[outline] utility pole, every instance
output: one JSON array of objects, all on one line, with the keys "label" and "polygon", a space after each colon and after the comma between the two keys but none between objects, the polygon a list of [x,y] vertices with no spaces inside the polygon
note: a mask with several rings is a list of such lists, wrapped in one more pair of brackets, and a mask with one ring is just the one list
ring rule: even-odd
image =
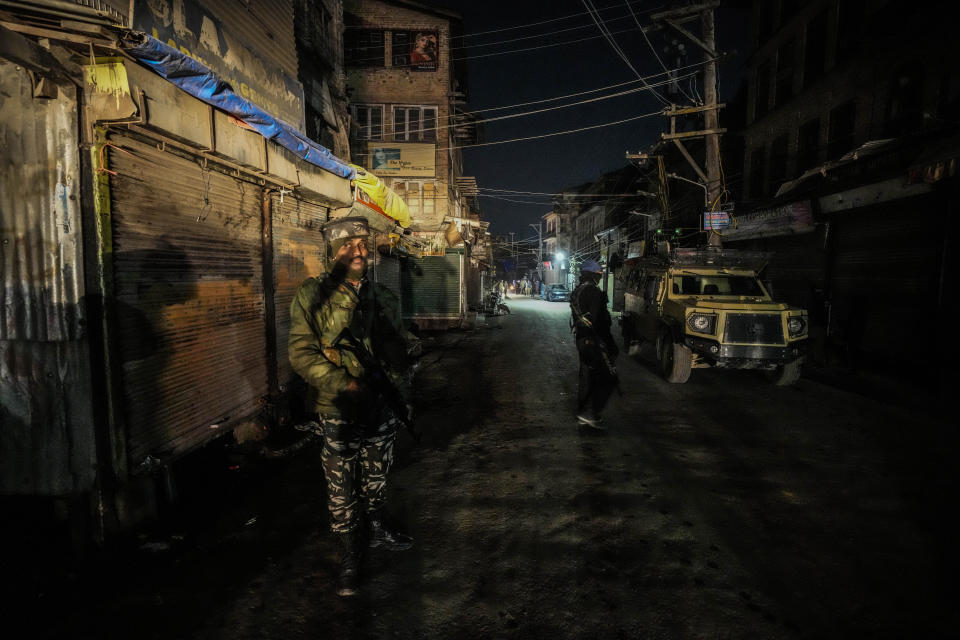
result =
[{"label": "utility pole", "polygon": [[537,251],[538,259],[537,272],[541,283],[543,280],[543,275],[542,268],[543,270],[542,251],[542,222],[535,225],[530,222],[529,226],[535,229],[538,234],[538,253]]},{"label": "utility pole", "polygon": [[511,255],[513,267],[513,276],[512,280],[516,280],[517,271],[516,256],[516,252],[514,238],[515,232],[509,232],[511,240]]},{"label": "utility pole", "polygon": [[[706,195],[706,209],[711,208],[719,199],[723,191],[720,168],[719,136],[727,130],[719,127],[719,110],[725,106],[717,103],[717,59],[714,11],[720,4],[718,0],[711,0],[697,4],[652,14],[650,18],[658,28],[668,27],[676,31],[696,45],[704,52],[704,105],[678,108],[675,104],[663,111],[670,119],[670,132],[661,134],[661,139],[672,141],[700,179]],[[704,125],[702,130],[676,132],[676,117],[703,112]],[[703,137],[705,143],[704,170],[684,146],[683,140]],[[694,20],[700,16],[701,38],[694,35],[683,25]],[[721,246],[721,237],[715,231],[709,230],[707,240],[709,246]]]},{"label": "utility pole", "polygon": [[[707,175],[706,187],[710,210],[719,201],[722,190],[720,170],[719,141],[718,125],[719,121],[717,103],[717,65],[716,56],[705,52],[706,63],[704,70],[705,97],[704,128],[708,132],[705,137],[705,160]],[[702,11],[701,15],[702,35],[707,49],[716,52],[714,14],[713,8]],[[707,246],[721,246],[721,236],[712,229],[708,231]]]}]

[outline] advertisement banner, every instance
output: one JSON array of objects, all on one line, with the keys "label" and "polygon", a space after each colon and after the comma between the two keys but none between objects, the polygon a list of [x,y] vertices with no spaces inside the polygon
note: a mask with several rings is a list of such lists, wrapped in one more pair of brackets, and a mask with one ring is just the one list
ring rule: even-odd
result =
[{"label": "advertisement banner", "polygon": [[768,209],[760,210],[747,214],[734,217],[734,225],[722,232],[723,238],[729,240],[741,240],[757,238],[801,234],[814,231],[815,226],[809,201],[802,201]]},{"label": "advertisement banner", "polygon": [[242,41],[238,34],[195,0],[151,0],[135,2],[134,7],[134,28],[148,34],[208,67],[229,83],[236,92],[272,115],[289,123],[303,133],[305,126],[303,101],[304,95],[302,84],[282,69],[269,63],[258,52]]},{"label": "advertisement banner", "polygon": [[436,71],[438,66],[439,52],[439,33],[435,30],[422,30],[418,31],[394,31],[392,43],[394,62],[394,66],[405,67],[412,71]]},{"label": "advertisement banner", "polygon": [[366,167],[379,177],[435,177],[435,164],[436,148],[435,144],[383,142],[368,142],[368,155]]}]

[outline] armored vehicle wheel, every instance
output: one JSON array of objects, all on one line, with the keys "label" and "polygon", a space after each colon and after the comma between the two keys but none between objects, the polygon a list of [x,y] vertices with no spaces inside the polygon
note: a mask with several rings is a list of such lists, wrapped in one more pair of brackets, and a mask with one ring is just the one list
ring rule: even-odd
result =
[{"label": "armored vehicle wheel", "polygon": [[688,347],[675,343],[668,332],[663,332],[659,338],[657,348],[661,372],[666,381],[673,383],[684,383],[689,379],[692,365],[692,352]]},{"label": "armored vehicle wheel", "polygon": [[799,380],[801,372],[801,366],[802,362],[799,359],[784,365],[778,366],[775,370],[768,372],[768,379],[776,386],[790,386]]}]

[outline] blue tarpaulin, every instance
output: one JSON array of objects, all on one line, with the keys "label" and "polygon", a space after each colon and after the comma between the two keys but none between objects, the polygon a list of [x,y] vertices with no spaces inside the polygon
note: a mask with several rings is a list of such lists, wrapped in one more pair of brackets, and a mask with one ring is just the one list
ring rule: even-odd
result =
[{"label": "blue tarpaulin", "polygon": [[232,115],[247,124],[264,137],[279,144],[307,162],[341,177],[353,180],[356,174],[354,169],[333,155],[329,150],[307,138],[288,123],[271,115],[234,91],[230,85],[209,68],[177,50],[146,34],[134,32],[123,40],[125,50],[138,61],[183,90],[203,101]]}]

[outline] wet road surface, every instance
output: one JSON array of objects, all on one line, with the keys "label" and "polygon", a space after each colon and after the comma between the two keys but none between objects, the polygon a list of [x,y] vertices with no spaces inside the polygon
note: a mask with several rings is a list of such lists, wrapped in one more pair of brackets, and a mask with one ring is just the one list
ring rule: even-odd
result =
[{"label": "wet road surface", "polygon": [[400,554],[374,550],[364,560],[361,597],[346,600],[335,597],[336,547],[327,529],[318,446],[281,462],[243,461],[243,471],[217,483],[218,504],[194,495],[194,512],[165,533],[168,547],[137,546],[94,580],[83,574],[43,595],[62,615],[39,623],[40,637],[257,638],[851,638],[951,637],[957,616],[946,600],[956,554],[946,521],[955,495],[948,459],[954,438],[941,421],[803,379],[792,388],[776,388],[752,372],[696,370],[685,385],[670,385],[657,376],[650,352],[618,359],[624,396],[611,399],[604,432],[577,425],[573,417],[577,361],[568,325],[568,304],[512,297],[511,315],[481,319],[474,331],[445,333],[429,340],[418,379],[418,411],[425,442],[414,449],[403,435],[391,483],[391,508],[417,541],[414,549]]}]

